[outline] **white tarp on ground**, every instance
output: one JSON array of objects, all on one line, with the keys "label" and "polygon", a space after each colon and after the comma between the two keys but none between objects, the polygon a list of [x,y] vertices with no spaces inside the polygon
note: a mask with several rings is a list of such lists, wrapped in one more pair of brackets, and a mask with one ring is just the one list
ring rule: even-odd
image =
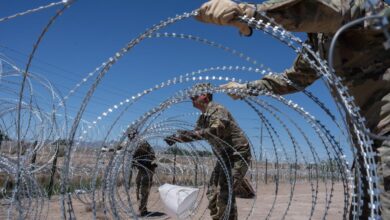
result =
[{"label": "white tarp on ground", "polygon": [[166,208],[167,214],[174,218],[183,219],[187,219],[191,211],[195,204],[199,190],[198,188],[185,187],[169,184],[165,184],[159,187],[160,196]]}]

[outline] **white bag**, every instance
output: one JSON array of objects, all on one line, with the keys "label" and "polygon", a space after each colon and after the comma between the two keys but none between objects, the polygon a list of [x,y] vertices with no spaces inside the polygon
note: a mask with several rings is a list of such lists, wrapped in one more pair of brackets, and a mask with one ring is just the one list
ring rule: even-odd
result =
[{"label": "white bag", "polygon": [[191,208],[194,207],[199,189],[195,188],[178,186],[178,185],[165,184],[159,187],[160,196],[165,206],[168,215],[174,218],[183,219],[187,219],[191,212]]}]

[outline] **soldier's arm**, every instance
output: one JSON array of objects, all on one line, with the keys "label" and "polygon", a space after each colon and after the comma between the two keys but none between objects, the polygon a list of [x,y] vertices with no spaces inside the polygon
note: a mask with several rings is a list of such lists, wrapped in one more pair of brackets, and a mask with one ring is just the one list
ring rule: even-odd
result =
[{"label": "soldier's arm", "polygon": [[[212,23],[220,25],[228,25],[237,27],[244,36],[250,36],[252,32],[248,26],[241,22],[236,17],[245,15],[249,17],[255,17],[266,21],[268,17],[273,19],[285,28],[290,31],[313,33],[335,33],[339,27],[343,24],[344,19],[350,20],[350,4],[343,0],[271,0],[261,4],[250,4],[242,3],[238,4],[231,0],[210,0],[202,5],[198,11],[197,19],[207,23]],[[263,13],[267,16],[262,16]]]},{"label": "soldier's arm", "polygon": [[185,143],[186,142],[190,142],[198,140],[202,140],[206,139],[211,136],[216,136],[220,138],[223,138],[224,134],[229,122],[228,118],[228,114],[227,110],[219,107],[214,110],[213,113],[208,116],[209,118],[210,116],[208,127],[203,129],[199,126],[197,125],[195,129],[191,130],[179,131],[177,136],[175,138],[177,142]]},{"label": "soldier's arm", "polygon": [[196,121],[194,130],[178,130],[176,135],[173,136],[172,139],[178,141],[176,142],[185,143],[200,140],[204,139],[202,137],[198,135],[198,131],[201,130],[201,126],[199,125],[200,121],[200,116]]},{"label": "soldier's arm", "polygon": [[215,137],[215,136],[220,138],[223,139],[224,135],[229,123],[227,110],[222,108],[217,108],[212,114],[207,117],[210,117],[208,127],[203,129],[202,129],[197,126],[197,129],[189,131],[183,131],[179,132],[179,138],[181,142],[189,142],[197,140],[203,140],[208,138],[209,137]]},{"label": "soldier's arm", "polygon": [[[272,76],[266,76],[262,79],[250,82],[247,85],[248,88],[256,90],[263,90],[270,91],[276,94],[281,95],[297,92],[302,90],[306,87],[313,83],[313,82],[319,78],[317,75],[316,71],[311,68],[308,63],[304,61],[301,55],[298,55],[292,67],[279,76],[280,75]],[[290,85],[292,84],[287,82],[290,81],[295,85]]]},{"label": "soldier's arm", "polygon": [[319,32],[324,33],[335,33],[342,25],[349,6],[344,3],[340,0],[283,0],[285,1],[277,0],[271,0],[263,3],[255,5],[257,13],[254,15],[258,18],[261,18],[261,12],[265,13],[269,17],[274,19],[279,24],[287,30],[296,32],[317,33]]}]

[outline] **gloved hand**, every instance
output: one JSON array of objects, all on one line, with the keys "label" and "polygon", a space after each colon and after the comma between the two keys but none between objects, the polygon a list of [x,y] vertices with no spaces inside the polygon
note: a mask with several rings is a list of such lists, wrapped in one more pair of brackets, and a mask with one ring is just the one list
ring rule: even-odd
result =
[{"label": "gloved hand", "polygon": [[176,135],[172,135],[170,136],[169,136],[165,138],[164,139],[165,142],[170,146],[171,146],[177,142],[181,141],[177,139],[179,138],[176,137]]},{"label": "gloved hand", "polygon": [[[221,85],[220,87],[226,89],[245,89],[247,88],[246,84],[242,84],[235,82],[229,82],[229,83]],[[240,99],[242,99],[244,97],[243,93],[242,95],[238,94],[228,94],[231,98],[235,100]]]},{"label": "gloved hand", "polygon": [[230,0],[211,0],[203,4],[198,11],[197,19],[203,22],[208,23],[212,23],[220,25],[227,25],[234,26],[238,28],[240,33],[245,36],[250,36],[252,33],[252,29],[244,23],[237,20],[238,16],[246,15],[249,17],[253,17],[256,10],[254,6],[252,5],[242,3],[238,4]]},{"label": "gloved hand", "polygon": [[151,163],[153,171],[158,165],[157,166],[157,161],[156,160],[152,160]]}]

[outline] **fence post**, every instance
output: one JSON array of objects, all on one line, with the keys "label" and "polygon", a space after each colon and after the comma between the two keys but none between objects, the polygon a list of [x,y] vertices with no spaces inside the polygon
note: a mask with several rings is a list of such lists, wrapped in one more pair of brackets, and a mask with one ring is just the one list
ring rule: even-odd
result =
[{"label": "fence post", "polygon": [[268,159],[266,158],[265,162],[266,160],[266,163],[265,166],[266,164],[265,169],[265,184],[267,184],[268,169]]},{"label": "fence post", "polygon": [[57,167],[57,161],[59,150],[60,144],[58,140],[56,144],[56,149],[55,154],[52,165],[50,180],[48,190],[48,198],[50,199],[53,193],[54,183],[54,177]]},{"label": "fence post", "polygon": [[195,186],[198,186],[197,181],[198,168],[198,164],[196,162],[195,165]]},{"label": "fence post", "polygon": [[38,141],[35,141],[33,144],[32,149],[33,147],[33,154],[31,158],[31,164],[32,166],[31,168],[32,170],[36,162],[37,152],[35,149],[37,147],[38,143]]},{"label": "fence post", "polygon": [[174,148],[174,162],[173,173],[173,177],[172,184],[176,184],[176,160],[177,150],[178,150],[176,145],[175,143],[173,150]]}]

